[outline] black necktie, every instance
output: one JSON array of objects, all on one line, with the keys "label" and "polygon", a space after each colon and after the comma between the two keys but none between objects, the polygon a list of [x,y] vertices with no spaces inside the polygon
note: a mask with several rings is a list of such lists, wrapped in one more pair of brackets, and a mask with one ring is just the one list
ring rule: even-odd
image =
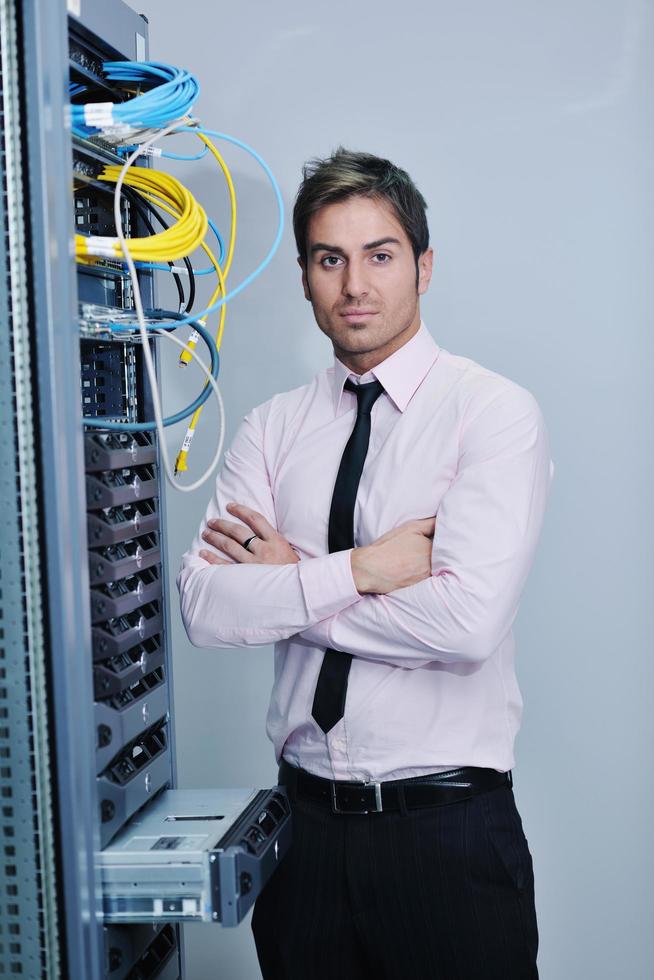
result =
[{"label": "black necktie", "polygon": [[[358,487],[369,444],[372,406],[384,389],[379,381],[356,385],[347,379],[345,388],[357,394],[358,410],[354,427],[343,453],[335,484],[330,511],[328,537],[329,553],[354,548],[354,510]],[[311,714],[325,734],[343,717],[352,655],[328,648],[325,652],[318,679]]]}]

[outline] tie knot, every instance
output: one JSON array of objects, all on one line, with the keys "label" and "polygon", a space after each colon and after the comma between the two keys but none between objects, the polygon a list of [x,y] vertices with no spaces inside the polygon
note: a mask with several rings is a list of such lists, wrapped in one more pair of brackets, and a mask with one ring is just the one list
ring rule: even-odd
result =
[{"label": "tie knot", "polygon": [[368,383],[360,384],[355,384],[349,379],[344,383],[346,389],[355,393],[358,401],[358,415],[369,414],[374,403],[384,390],[383,385],[377,380]]}]

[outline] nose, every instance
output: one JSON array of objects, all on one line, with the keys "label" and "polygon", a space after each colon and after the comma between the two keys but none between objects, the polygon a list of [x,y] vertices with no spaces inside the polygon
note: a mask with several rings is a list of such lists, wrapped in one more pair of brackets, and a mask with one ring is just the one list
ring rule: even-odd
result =
[{"label": "nose", "polygon": [[350,261],[347,265],[344,272],[342,287],[342,292],[346,298],[355,299],[360,299],[368,296],[369,287],[364,268],[354,261]]}]

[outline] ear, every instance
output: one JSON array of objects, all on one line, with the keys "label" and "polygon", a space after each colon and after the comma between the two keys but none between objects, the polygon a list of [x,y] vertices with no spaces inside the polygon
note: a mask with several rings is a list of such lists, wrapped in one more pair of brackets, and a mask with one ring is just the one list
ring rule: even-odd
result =
[{"label": "ear", "polygon": [[298,255],[297,261],[302,271],[302,283],[305,299],[311,303],[311,295],[309,286],[308,282],[306,265]]},{"label": "ear", "polygon": [[433,248],[430,247],[418,257],[418,294],[422,295],[427,292],[430,282],[432,274],[434,253]]}]

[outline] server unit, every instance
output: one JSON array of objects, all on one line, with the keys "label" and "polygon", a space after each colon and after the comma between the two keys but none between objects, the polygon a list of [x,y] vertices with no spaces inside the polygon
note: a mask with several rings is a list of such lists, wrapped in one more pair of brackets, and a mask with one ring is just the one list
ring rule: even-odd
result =
[{"label": "server unit", "polygon": [[[104,60],[147,58],[147,22],[119,0],[69,0],[69,4],[0,0],[2,143],[0,149],[0,409],[2,563],[0,569],[0,974],[75,980],[138,980],[182,977],[179,922],[196,919],[234,925],[243,917],[290,844],[290,814],[284,790],[176,791],[162,475],[156,433],[83,426],[85,419],[127,424],[154,418],[139,334],[117,336],[106,327],[107,315],[133,309],[132,283],[121,262],[110,260],[76,267],[70,252],[71,234],[114,235],[113,193],[98,177],[106,163],[123,163],[110,144],[71,136],[67,126],[69,80],[83,87],[91,102],[123,99],[102,74]],[[123,197],[123,223],[128,236],[147,235],[148,214],[128,190]],[[155,306],[152,273],[145,270],[138,278],[146,306]]]}]

